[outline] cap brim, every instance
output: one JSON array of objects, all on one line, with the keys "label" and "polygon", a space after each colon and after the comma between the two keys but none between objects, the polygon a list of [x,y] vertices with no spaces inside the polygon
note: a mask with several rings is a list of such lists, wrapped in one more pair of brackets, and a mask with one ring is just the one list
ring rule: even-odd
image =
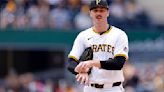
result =
[{"label": "cap brim", "polygon": [[92,10],[96,8],[103,8],[110,9],[108,7],[100,5],[96,5],[98,6],[92,7],[89,9]]}]

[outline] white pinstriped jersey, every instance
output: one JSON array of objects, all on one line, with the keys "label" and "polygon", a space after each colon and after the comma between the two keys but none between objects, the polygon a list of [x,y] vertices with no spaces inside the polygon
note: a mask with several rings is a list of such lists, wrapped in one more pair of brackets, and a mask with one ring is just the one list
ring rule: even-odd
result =
[{"label": "white pinstriped jersey", "polygon": [[[128,40],[127,36],[125,32],[113,26],[110,26],[110,29],[104,33],[100,35],[100,34],[95,32],[93,28],[90,28],[83,31],[79,33],[79,34],[76,38],[73,45],[71,52],[69,53],[69,57],[73,58],[76,60],[78,60],[85,49],[85,48],[90,47],[92,47],[93,51],[93,60],[98,60],[96,59],[103,61],[110,59],[108,58],[113,58],[116,56],[125,56],[127,60],[128,58]],[[100,69],[96,67],[93,67],[90,75],[89,76],[90,82],[98,83],[102,83],[102,84],[106,83],[110,83],[122,81],[122,82],[124,81],[123,72],[122,70],[110,70]]]}]

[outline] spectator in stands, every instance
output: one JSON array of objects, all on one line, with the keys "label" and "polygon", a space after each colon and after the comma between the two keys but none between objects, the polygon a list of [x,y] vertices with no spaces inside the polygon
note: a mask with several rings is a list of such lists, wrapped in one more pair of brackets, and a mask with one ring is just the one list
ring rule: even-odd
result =
[{"label": "spectator in stands", "polygon": [[88,5],[84,5],[83,7],[82,5],[81,12],[75,16],[75,22],[76,28],[81,30],[89,28],[91,25],[92,27],[92,22],[90,17],[89,16],[89,11],[88,13],[89,9]]},{"label": "spectator in stands", "polygon": [[65,5],[64,2],[64,0],[62,1],[58,4],[56,8],[52,9],[49,16],[50,16],[49,21],[50,19],[49,23],[51,28],[64,29],[70,29],[71,27],[71,25],[69,13],[66,9],[64,5]]},{"label": "spectator in stands", "polygon": [[31,6],[28,11],[27,14],[28,12],[28,16],[30,20],[30,26],[33,28],[44,28],[48,26],[48,17],[47,17],[49,14],[49,10],[50,8],[47,2],[43,0],[38,0],[37,3],[38,4],[35,4],[31,5]]},{"label": "spectator in stands", "polygon": [[164,63],[159,63],[157,66],[156,71],[155,69],[156,72],[154,80],[155,90],[157,92],[163,92],[164,90]]},{"label": "spectator in stands", "polygon": [[55,88],[54,90],[54,81],[49,79],[45,80],[45,86],[44,91],[47,92],[54,92]]},{"label": "spectator in stands", "polygon": [[6,4],[5,8],[3,8],[1,12],[0,13],[1,13],[0,16],[0,27],[2,28],[11,27],[12,26],[14,21],[15,21],[15,15],[14,15],[16,12],[16,3],[12,0],[8,0],[7,4]]},{"label": "spectator in stands", "polygon": [[147,15],[140,6],[139,7],[135,0],[127,0],[125,4],[125,9],[126,23],[128,26],[135,27],[135,28],[144,27],[148,26],[149,21],[148,20],[148,16]]},{"label": "spectator in stands", "polygon": [[125,21],[125,15],[124,4],[123,0],[114,0],[113,3],[111,3],[109,10],[110,8],[109,12],[110,10],[110,16],[108,21],[110,21],[108,22],[114,25],[119,27],[123,27],[125,25],[122,25],[126,23],[124,23]]},{"label": "spectator in stands", "polygon": [[67,0],[67,6],[66,6],[68,13],[69,11],[70,21],[72,22],[71,25],[72,23],[72,28],[76,28],[75,27],[74,19],[75,17],[80,11],[82,4],[81,0]]},{"label": "spectator in stands", "polygon": [[21,74],[19,77],[19,81],[21,85],[22,89],[23,90],[27,92],[29,91],[33,91],[30,89],[30,84],[34,81],[34,77],[33,74],[29,73],[24,73],[26,74]]},{"label": "spectator in stands", "polygon": [[150,92],[154,92],[154,88],[155,88],[154,84],[152,80],[153,80],[155,76],[155,72],[153,66],[149,65],[146,65],[144,70],[143,71],[143,72],[140,76],[141,80],[141,84],[140,84],[143,88],[145,91]]},{"label": "spectator in stands", "polygon": [[5,84],[5,91],[8,92],[20,92],[22,90],[21,87],[21,86],[18,79],[18,75],[15,73],[9,73],[9,75],[7,75],[5,82],[6,86]]},{"label": "spectator in stands", "polygon": [[124,83],[125,89],[130,90],[136,90],[137,87],[139,83],[139,77],[137,72],[136,67],[135,67],[128,63],[126,63],[126,65],[124,69],[125,73],[124,71],[125,76],[125,80],[126,79]]},{"label": "spectator in stands", "polygon": [[28,26],[29,22],[28,24],[29,21],[27,16],[25,15],[19,15],[21,16],[16,16],[15,20],[13,24],[13,28],[18,28],[16,29],[23,28],[29,28],[29,24]]}]

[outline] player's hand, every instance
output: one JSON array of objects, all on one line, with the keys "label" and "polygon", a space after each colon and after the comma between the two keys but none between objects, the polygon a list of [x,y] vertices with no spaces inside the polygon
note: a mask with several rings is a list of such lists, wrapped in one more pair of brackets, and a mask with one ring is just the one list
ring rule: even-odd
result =
[{"label": "player's hand", "polygon": [[77,82],[81,82],[79,83],[81,84],[89,85],[89,77],[88,73],[80,73],[76,75],[76,78]]},{"label": "player's hand", "polygon": [[90,61],[82,61],[84,62],[80,62],[75,68],[75,72],[82,73],[87,73],[90,69],[92,66],[90,63]]},{"label": "player's hand", "polygon": [[77,69],[76,67],[74,71],[78,73],[88,73],[90,69],[91,68],[85,68],[79,69],[77,66]]}]

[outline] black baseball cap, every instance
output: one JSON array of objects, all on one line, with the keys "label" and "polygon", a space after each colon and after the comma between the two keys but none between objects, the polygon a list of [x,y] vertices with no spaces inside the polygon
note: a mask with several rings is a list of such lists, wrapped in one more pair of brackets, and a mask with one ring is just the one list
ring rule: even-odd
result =
[{"label": "black baseball cap", "polygon": [[89,5],[90,9],[90,10],[94,9],[98,7],[102,7],[108,9],[109,7],[109,6],[106,0],[92,0],[90,3],[90,7]]}]

